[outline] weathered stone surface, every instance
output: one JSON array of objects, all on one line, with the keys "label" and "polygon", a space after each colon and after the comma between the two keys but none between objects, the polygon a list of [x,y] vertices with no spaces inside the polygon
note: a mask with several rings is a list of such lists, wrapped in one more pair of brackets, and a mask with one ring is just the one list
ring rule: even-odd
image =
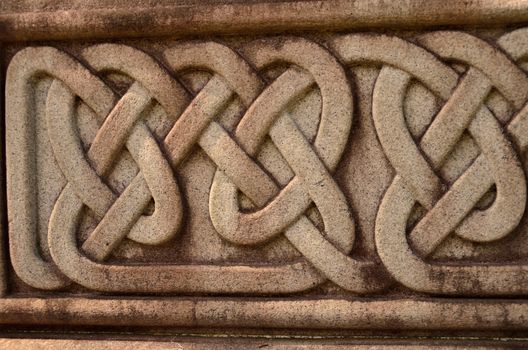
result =
[{"label": "weathered stone surface", "polygon": [[[460,349],[482,350],[497,349],[498,343],[492,343],[470,346],[449,342],[445,343],[439,342],[433,343],[414,342],[410,344],[391,344],[381,341],[373,341],[363,345],[353,341],[328,341],[308,340],[302,345],[296,341],[263,339],[259,340],[240,340],[234,339],[230,340],[216,339],[212,340],[194,339],[175,340],[162,342],[144,341],[115,341],[93,340],[69,340],[47,339],[0,339],[0,347],[16,350],[25,350],[29,349],[42,350],[70,349],[75,350],[79,349],[104,350],[108,349],[123,350],[133,349],[142,350],[220,350],[228,349],[237,350],[257,349],[280,350],[318,350],[322,349],[329,350],[415,350],[424,349],[424,345],[429,349],[437,350]],[[521,344],[513,345],[510,348],[520,348]]]},{"label": "weathered stone surface", "polygon": [[[159,327],[205,333],[213,330],[228,333],[323,332],[400,331],[409,336],[470,332],[476,336],[523,337],[528,329],[528,230],[526,210],[526,151],[528,144],[528,29],[520,23],[528,19],[528,7],[524,2],[448,4],[413,2],[367,7],[366,2],[303,2],[179,4],[153,7],[158,23],[139,10],[137,21],[151,24],[143,32],[129,22],[114,23],[137,10],[112,1],[70,7],[60,2],[38,15],[32,5],[7,2],[0,13],[1,38],[5,97],[6,244],[0,246],[0,323],[8,327],[135,327],[154,334]],[[169,14],[204,9],[212,11],[205,20],[202,13],[185,21]],[[367,24],[362,27],[345,16],[348,12]],[[224,31],[218,27],[227,17],[234,20]],[[259,15],[260,8],[279,11]],[[280,21],[290,14],[292,23]],[[68,41],[20,41],[72,39]]]}]

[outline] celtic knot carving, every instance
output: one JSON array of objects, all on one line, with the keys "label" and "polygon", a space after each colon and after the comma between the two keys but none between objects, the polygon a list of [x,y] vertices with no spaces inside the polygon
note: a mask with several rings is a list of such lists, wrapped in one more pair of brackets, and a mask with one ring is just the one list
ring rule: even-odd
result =
[{"label": "celtic knot carving", "polygon": [[[49,47],[22,50],[10,65],[11,76],[15,94],[9,104],[13,105],[27,94],[25,83],[38,74],[48,74],[54,79],[47,93],[46,114],[49,135],[55,159],[68,182],[55,203],[49,222],[48,242],[54,266],[34,254],[31,269],[25,260],[35,240],[28,230],[31,218],[27,217],[11,226],[13,265],[22,279],[34,287],[52,289],[63,287],[70,280],[95,290],[130,292],[204,291],[211,292],[282,292],[306,289],[329,279],[346,289],[362,293],[382,289],[388,279],[377,281],[369,276],[374,273],[384,276],[378,262],[358,261],[348,256],[354,241],[354,223],[345,198],[329,173],[336,167],[347,141],[352,120],[352,99],[343,68],[324,48],[303,39],[286,38],[279,49],[271,42],[260,42],[244,47],[244,54],[258,70],[279,62],[291,65],[268,87],[248,63],[226,46],[211,42],[180,45],[165,52],[164,58],[175,73],[192,69],[204,69],[212,73],[212,77],[189,104],[188,92],[149,56],[131,47],[108,44],[87,48],[82,55],[90,69],[99,72],[119,71],[135,81],[122,96],[118,96],[98,77],[65,53]],[[210,200],[211,219],[219,234],[230,242],[241,245],[254,245],[267,241],[282,232],[306,260],[278,266],[249,269],[243,266],[114,265],[102,263],[125,237],[143,244],[161,244],[178,233],[184,215],[180,190],[171,168],[176,169],[197,143],[218,167],[211,187]],[[323,102],[319,130],[312,145],[287,112],[288,106],[315,84],[320,89]],[[282,190],[255,159],[267,134],[295,174]],[[84,152],[72,118],[76,96],[96,112],[101,126],[88,150]],[[139,169],[138,174],[121,194],[116,194],[104,182],[122,148],[128,150]],[[239,97],[248,109],[231,136],[215,119],[233,96]],[[142,119],[152,103],[160,104],[167,114],[156,136],[164,140],[160,146]],[[100,222],[79,247],[76,242],[78,221],[84,207],[92,210]],[[325,225],[324,234],[304,214],[313,202],[317,208]],[[237,199],[238,190],[260,209],[250,213],[242,212]],[[10,121],[15,124],[30,118],[30,110],[17,111]],[[142,215],[152,198],[156,208],[151,216]],[[9,140],[12,145],[25,140]],[[280,283],[284,278],[289,281],[287,285]],[[26,125],[9,125],[12,129]],[[15,177],[11,181],[24,181]]]},{"label": "celtic knot carving", "polygon": [[[526,265],[444,264],[424,261],[451,232],[465,239],[476,242],[487,242],[497,240],[509,234],[519,223],[525,211],[526,197],[526,180],[517,152],[504,134],[500,123],[484,104],[492,88],[496,89],[519,111],[506,128],[517,149],[524,150],[526,143],[526,111],[525,104],[528,98],[528,77],[507,55],[474,36],[459,32],[436,32],[417,37],[419,46],[395,37],[381,36],[347,36],[336,39],[332,44],[346,62],[373,61],[383,64],[374,89],[372,113],[378,137],[385,153],[397,174],[382,200],[376,222],[376,244],[380,257],[391,274],[401,283],[417,291],[448,294],[491,295],[526,293]],[[445,102],[419,141],[415,142],[406,124],[403,101],[411,78],[417,79]],[[466,130],[480,148],[481,153],[447,191],[437,173]],[[497,43],[516,60],[525,55],[526,29],[503,36]],[[428,211],[407,234],[407,224],[416,202]],[[477,203],[493,185],[496,187],[496,196],[492,204],[485,210],[475,209]],[[462,75],[438,59],[460,62],[470,67]]]},{"label": "celtic knot carving", "polygon": [[[179,189],[170,166],[160,150],[149,128],[139,119],[152,101],[151,93],[155,94],[156,99],[167,112],[169,118],[157,127],[161,137],[168,132],[172,123],[183,107],[182,90],[151,58],[132,48],[101,45],[86,50],[85,57],[97,71],[120,69],[138,80],[120,100],[107,85],[67,55],[53,48],[30,48],[19,53],[15,59],[15,73],[23,77],[14,83],[11,105],[27,97],[24,84],[38,74],[51,74],[55,79],[49,89],[46,105],[48,132],[55,158],[68,182],[58,198],[50,219],[49,245],[52,252],[57,248],[64,252],[68,243],[76,245],[75,240],[65,242],[71,232],[75,233],[77,217],[85,204],[102,221],[83,244],[83,252],[97,261],[103,260],[124,237],[146,244],[156,244],[171,238],[177,232],[182,220],[182,205]],[[22,278],[35,287],[49,289],[60,288],[68,282],[48,264],[33,254],[19,255],[14,253],[13,264]],[[117,155],[124,146],[128,150],[140,168],[138,175],[119,197],[102,181],[110,169]],[[98,116],[101,127],[89,150],[84,154],[76,127],[72,120],[75,96],[79,96]],[[14,223],[11,247],[14,252],[30,249],[36,244],[27,229],[31,225],[30,216]],[[141,215],[152,197],[157,204],[152,216]],[[31,271],[20,267],[18,257],[27,259],[28,255],[32,260]],[[21,116],[29,117],[31,105],[24,104],[27,109],[18,110]],[[126,65],[129,60],[137,60],[135,65]],[[18,156],[28,157],[27,150]],[[149,69],[148,75],[144,73],[143,68]],[[22,180],[15,177],[14,182]]]},{"label": "celtic knot carving", "polygon": [[[288,293],[304,291],[328,281],[348,291],[361,294],[380,292],[396,282],[416,291],[439,294],[470,295],[514,295],[527,293],[528,266],[521,264],[499,264],[437,261],[433,256],[447,237],[453,235],[477,245],[503,240],[517,228],[526,212],[526,183],[522,153],[528,144],[527,121],[528,79],[519,62],[528,56],[528,32],[524,28],[500,37],[497,48],[470,34],[446,31],[428,33],[409,40],[387,35],[349,34],[331,37],[324,46],[298,36],[262,39],[232,47],[212,41],[175,43],[160,54],[159,61],[141,50],[120,44],[99,44],[82,49],[77,58],[53,47],[26,48],[15,55],[7,71],[6,122],[10,260],[18,277],[34,288],[52,290],[64,288],[72,282],[96,291],[128,293]],[[207,192],[209,221],[225,244],[243,249],[263,246],[283,236],[300,257],[272,264],[193,263],[189,264],[114,263],[109,257],[128,239],[141,245],[160,246],[185,234],[189,212],[180,175],[184,162],[199,149],[215,167]],[[371,115],[377,139],[395,175],[379,203],[372,240],[376,251],[359,257],[355,253],[358,232],[350,202],[334,175],[350,142],[356,108],[346,68],[367,64],[377,68],[371,99]],[[51,145],[49,152],[65,182],[49,210],[46,237],[50,260],[41,255],[37,231],[39,204],[35,192],[37,172],[35,106],[38,99],[44,99],[45,140]],[[442,103],[435,115],[412,121],[407,117],[405,103],[411,84],[416,81]],[[293,115],[292,108],[315,89],[320,96],[320,115],[311,135]],[[81,104],[94,114],[98,128],[86,146],[76,116]],[[496,91],[517,111],[510,121],[498,118],[488,104],[488,98]],[[110,184],[125,153],[129,155],[135,176],[119,189]],[[448,167],[448,159],[458,150],[463,139],[479,151],[464,158],[465,164]],[[220,114],[241,104],[243,113],[230,127],[221,121]],[[187,73],[206,72],[208,78],[192,90],[184,81]],[[95,218],[96,225],[81,237],[79,229],[87,213]],[[124,92],[108,76],[114,74],[127,81]],[[260,161],[271,148],[273,163]],[[48,78],[42,98],[38,80]]]}]

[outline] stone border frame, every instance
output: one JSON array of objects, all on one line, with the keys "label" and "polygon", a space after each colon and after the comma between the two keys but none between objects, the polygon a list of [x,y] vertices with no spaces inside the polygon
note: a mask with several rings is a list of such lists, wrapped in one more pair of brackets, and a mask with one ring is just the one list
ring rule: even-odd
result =
[{"label": "stone border frame", "polygon": [[510,0],[495,2],[484,0],[473,0],[462,2],[455,0],[432,1],[422,0],[405,1],[397,0],[391,2],[360,0],[353,1],[343,0],[293,0],[250,2],[246,4],[230,0],[223,4],[216,3],[173,6],[163,6],[152,8],[99,8],[80,10],[63,10],[46,12],[0,13],[0,41],[96,39],[169,36],[174,37],[201,35],[275,33],[286,30],[297,31],[364,29],[386,28],[411,29],[426,27],[453,25],[473,26],[524,23],[528,22],[528,4],[522,1]]},{"label": "stone border frame", "polygon": [[[57,297],[35,298],[0,298],[0,324],[7,325],[37,324],[60,325],[210,327],[263,327],[297,329],[301,328],[342,330],[346,329],[473,330],[493,330],[503,332],[513,330],[528,330],[528,300],[518,299],[365,299],[326,299],[322,300],[277,298],[170,298],[162,297],[128,298],[117,299],[102,296],[98,298],[71,298]],[[57,40],[127,38],[151,36],[183,36],[263,33],[274,33],[285,30],[300,31],[390,28],[407,29],[453,25],[470,25],[474,26],[528,23],[528,2],[508,1],[497,3],[481,0],[468,1],[462,5],[456,0],[439,1],[434,3],[423,0],[400,2],[367,4],[367,0],[351,2],[344,0],[296,1],[266,3],[174,6],[151,9],[144,8],[75,10],[0,14],[0,43],[30,40]],[[4,241],[0,239],[0,259],[5,260],[3,253]],[[138,17],[141,23],[130,29]],[[0,269],[0,280],[6,272]],[[0,207],[4,212],[5,206],[1,203]]]},{"label": "stone border frame", "polygon": [[34,324],[80,326],[150,327],[245,328],[259,329],[272,328],[295,330],[307,329],[334,330],[369,330],[458,331],[490,331],[503,332],[528,330],[528,300],[467,300],[439,299],[434,301],[423,299],[383,299],[373,300],[345,299],[304,299],[290,300],[278,298],[254,298],[257,300],[226,298],[173,298],[139,299],[71,298],[49,297],[45,298],[0,298],[0,325],[25,325]]}]

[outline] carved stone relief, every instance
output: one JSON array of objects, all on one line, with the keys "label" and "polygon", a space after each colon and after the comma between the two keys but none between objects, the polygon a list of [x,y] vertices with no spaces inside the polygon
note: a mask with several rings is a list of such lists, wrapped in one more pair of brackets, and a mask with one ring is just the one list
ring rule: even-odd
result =
[{"label": "carved stone relief", "polygon": [[[8,243],[0,283],[3,299],[53,295],[82,301],[86,297],[149,299],[198,296],[239,298],[244,301],[263,297],[280,298],[285,302],[302,298],[358,298],[366,303],[380,297],[394,298],[394,309],[408,298],[434,304],[443,297],[527,297],[528,287],[525,148],[528,144],[528,28],[505,32],[473,33],[459,30],[388,34],[348,33],[184,40],[134,41],[127,43],[92,43],[73,46],[50,45],[12,46],[5,79],[6,161]],[[525,305],[507,320],[515,325],[523,324]],[[487,312],[496,316],[505,310],[488,304]]]}]

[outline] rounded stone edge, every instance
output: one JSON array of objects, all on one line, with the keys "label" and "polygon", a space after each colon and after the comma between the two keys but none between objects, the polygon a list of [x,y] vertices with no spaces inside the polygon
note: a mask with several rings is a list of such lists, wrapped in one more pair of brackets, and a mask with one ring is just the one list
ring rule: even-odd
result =
[{"label": "rounded stone edge", "polygon": [[0,41],[88,39],[170,36],[177,37],[199,35],[249,33],[253,34],[274,33],[286,30],[310,31],[315,30],[334,30],[376,28],[418,28],[451,25],[460,25],[464,26],[510,24],[528,21],[528,3],[521,1],[508,1],[500,2],[481,0],[474,0],[461,2],[457,0],[433,1],[421,0],[387,2],[362,0],[354,1],[340,0],[318,1],[295,0],[286,2],[265,2],[161,6],[148,8],[140,7],[119,7],[100,9],[41,11],[0,13]]},{"label": "rounded stone edge", "polygon": [[463,301],[449,300],[433,301],[414,299],[363,301],[359,300],[331,299],[323,300],[310,299],[300,300],[268,299],[255,300],[167,298],[163,299],[144,299],[49,298],[45,299],[33,298],[0,298],[0,325],[61,325],[155,327],[216,327],[221,323],[222,327],[295,329],[315,329],[358,330],[363,329],[380,330],[403,329],[426,330],[477,330],[496,331],[527,330],[528,302],[521,300],[509,300]]}]

